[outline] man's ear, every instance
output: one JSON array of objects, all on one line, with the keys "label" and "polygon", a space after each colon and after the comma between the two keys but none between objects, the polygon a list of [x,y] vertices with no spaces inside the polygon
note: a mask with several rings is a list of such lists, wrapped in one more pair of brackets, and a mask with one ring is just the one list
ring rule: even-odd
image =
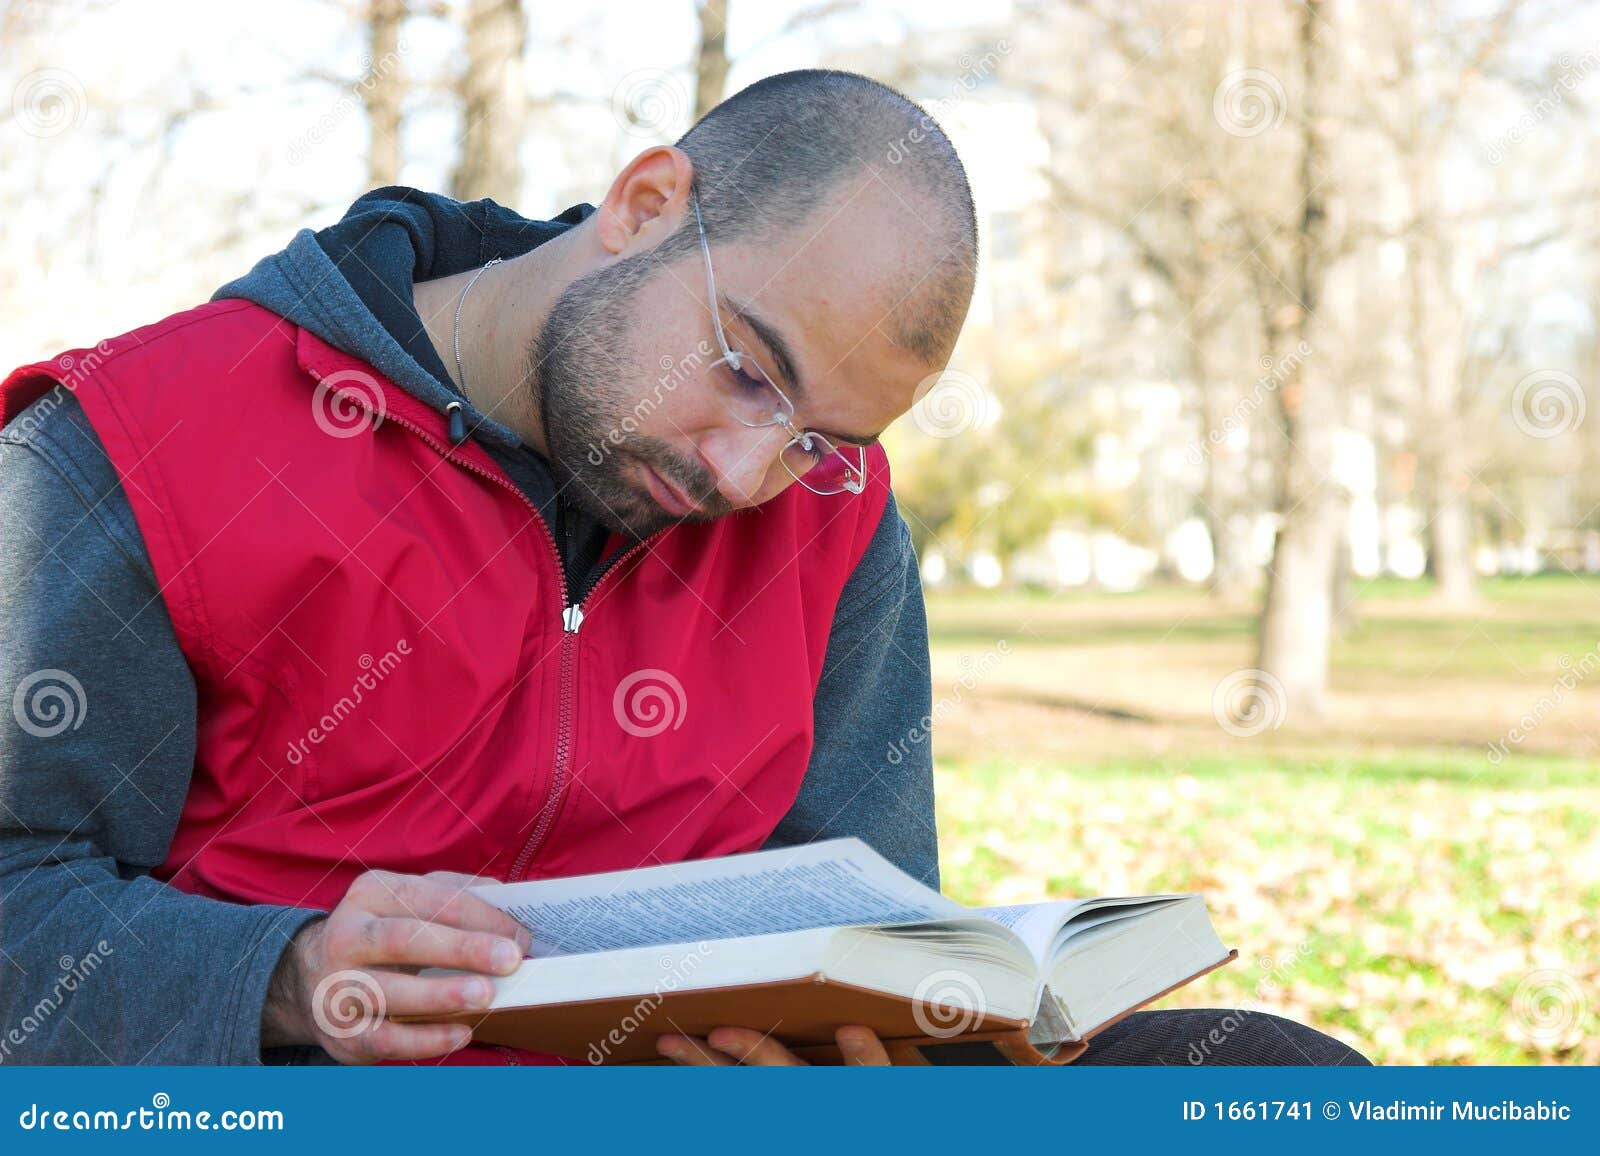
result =
[{"label": "man's ear", "polygon": [[627,256],[652,247],[676,228],[689,208],[689,197],[694,165],[686,153],[673,146],[655,146],[640,153],[618,174],[596,212],[597,236],[606,251],[616,256]]}]

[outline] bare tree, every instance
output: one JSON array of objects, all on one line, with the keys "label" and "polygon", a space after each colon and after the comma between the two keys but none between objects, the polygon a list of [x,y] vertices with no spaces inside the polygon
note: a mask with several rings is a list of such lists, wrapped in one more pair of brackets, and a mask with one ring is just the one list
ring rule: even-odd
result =
[{"label": "bare tree", "polygon": [[456,82],[464,119],[460,154],[451,178],[451,196],[458,200],[493,199],[502,204],[514,205],[519,197],[522,178],[520,147],[526,135],[529,103],[525,86],[523,63],[526,40],[526,24],[521,0],[469,0],[465,16],[466,66]]},{"label": "bare tree", "polygon": [[[1274,393],[1282,434],[1277,507],[1280,518],[1259,629],[1257,668],[1282,683],[1288,713],[1317,716],[1324,710],[1331,630],[1332,588],[1345,507],[1333,478],[1333,431],[1340,415],[1336,385],[1302,358],[1294,358],[1286,380]],[[1299,224],[1289,240],[1289,259],[1281,270],[1266,269],[1260,285],[1272,350],[1289,365],[1290,352],[1306,343],[1327,270],[1326,207],[1330,174],[1324,50],[1319,44],[1319,27],[1326,18],[1320,0],[1308,0],[1301,6],[1296,53],[1301,74],[1300,151],[1296,192],[1300,194]]]},{"label": "bare tree", "polygon": [[[1437,13],[1420,14],[1408,7],[1399,9],[1391,26],[1381,29],[1393,67],[1378,74],[1392,76],[1387,101],[1367,101],[1365,111],[1378,113],[1366,121],[1385,135],[1395,154],[1408,206],[1402,233],[1406,268],[1402,327],[1412,379],[1412,437],[1418,459],[1418,484],[1425,515],[1428,566],[1440,601],[1457,605],[1469,603],[1475,596],[1474,527],[1468,484],[1472,473],[1463,420],[1463,389],[1469,334],[1467,288],[1450,275],[1449,265],[1468,236],[1450,227],[1439,187],[1469,94],[1503,49],[1521,0],[1510,0],[1477,21],[1466,22],[1457,35],[1445,35]],[[1427,64],[1443,52],[1448,66]],[[1419,19],[1428,31],[1418,36]]]},{"label": "bare tree", "polygon": [[[1239,42],[1249,39],[1236,10],[1155,3],[1137,6],[1081,1],[1069,12],[1046,7],[1017,59],[1015,86],[1041,107],[1040,126],[1052,149],[1045,174],[1051,202],[1073,231],[1092,226],[1110,238],[1125,267],[1095,270],[1097,278],[1140,275],[1157,288],[1162,340],[1175,348],[1171,371],[1188,384],[1201,437],[1190,445],[1203,476],[1192,503],[1212,542],[1212,591],[1230,602],[1247,595],[1258,569],[1251,559],[1249,526],[1266,502],[1254,480],[1262,455],[1260,362],[1274,340],[1257,317],[1258,280],[1282,297],[1274,276],[1261,272],[1261,262],[1274,260],[1273,231],[1258,222],[1277,219],[1297,203],[1287,176],[1291,153],[1262,136],[1234,142],[1219,123],[1212,97],[1241,66]],[[1031,58],[1087,42],[1101,47],[1067,77]],[[1096,361],[1122,357],[1111,348],[1119,339],[1109,332],[1097,338]],[[1258,39],[1269,45],[1277,30],[1269,26]],[[1146,334],[1129,333],[1135,343],[1149,344]],[[1160,38],[1146,34],[1151,26],[1167,30]]]},{"label": "bare tree", "polygon": [[369,126],[368,187],[380,187],[398,183],[401,165],[400,133],[403,107],[404,81],[400,68],[402,26],[406,16],[405,0],[368,0],[367,31],[371,65],[362,93]]},{"label": "bare tree", "polygon": [[726,38],[729,0],[702,0],[697,6],[699,33],[699,44],[696,60],[696,82],[694,120],[701,118],[724,98],[730,62],[727,51]]}]

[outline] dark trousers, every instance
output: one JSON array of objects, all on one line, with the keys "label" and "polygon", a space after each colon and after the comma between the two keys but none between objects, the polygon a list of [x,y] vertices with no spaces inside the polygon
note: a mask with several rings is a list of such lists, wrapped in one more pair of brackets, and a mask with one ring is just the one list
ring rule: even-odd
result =
[{"label": "dark trousers", "polygon": [[[1175,1009],[1135,1012],[1089,1039],[1088,1050],[1071,1065],[1255,1065],[1292,1066],[1315,1065],[1370,1066],[1370,1061],[1344,1043],[1305,1025],[1266,1012],[1222,1009]],[[989,1065],[1009,1063],[990,1043],[950,1043],[920,1049],[930,1062],[943,1065]]]}]

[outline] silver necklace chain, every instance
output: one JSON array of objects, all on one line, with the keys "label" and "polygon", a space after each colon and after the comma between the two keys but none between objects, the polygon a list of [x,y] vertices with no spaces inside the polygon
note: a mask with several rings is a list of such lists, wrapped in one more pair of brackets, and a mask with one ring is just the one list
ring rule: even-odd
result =
[{"label": "silver necklace chain", "polygon": [[453,338],[455,362],[463,394],[467,392],[467,387],[461,357],[459,332],[461,315],[465,300],[478,279],[490,267],[500,262],[503,258],[495,257],[480,268],[464,289],[456,307],[453,329]]}]

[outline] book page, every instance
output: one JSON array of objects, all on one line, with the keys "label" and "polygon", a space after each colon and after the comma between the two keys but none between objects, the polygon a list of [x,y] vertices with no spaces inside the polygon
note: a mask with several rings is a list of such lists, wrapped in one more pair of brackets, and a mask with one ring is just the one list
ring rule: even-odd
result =
[{"label": "book page", "polygon": [[1047,966],[1068,940],[1074,940],[1103,924],[1137,917],[1142,913],[1188,897],[1182,894],[1159,894],[1148,896],[1102,897],[1064,900],[973,909],[972,913],[1002,924],[1015,932],[1022,939],[1041,966]]},{"label": "book page", "polygon": [[858,839],[851,838],[713,859],[571,878],[476,886],[469,890],[518,919],[534,933],[534,956],[588,953],[635,947],[743,937],[824,927],[934,920],[969,915],[966,909],[904,874]]},{"label": "book page", "polygon": [[1071,918],[1073,912],[1091,902],[1091,900],[1064,900],[1049,902],[980,908],[974,909],[972,913],[999,923],[1015,932],[1027,946],[1034,959],[1042,965],[1048,960],[1057,936],[1064,923]]}]

